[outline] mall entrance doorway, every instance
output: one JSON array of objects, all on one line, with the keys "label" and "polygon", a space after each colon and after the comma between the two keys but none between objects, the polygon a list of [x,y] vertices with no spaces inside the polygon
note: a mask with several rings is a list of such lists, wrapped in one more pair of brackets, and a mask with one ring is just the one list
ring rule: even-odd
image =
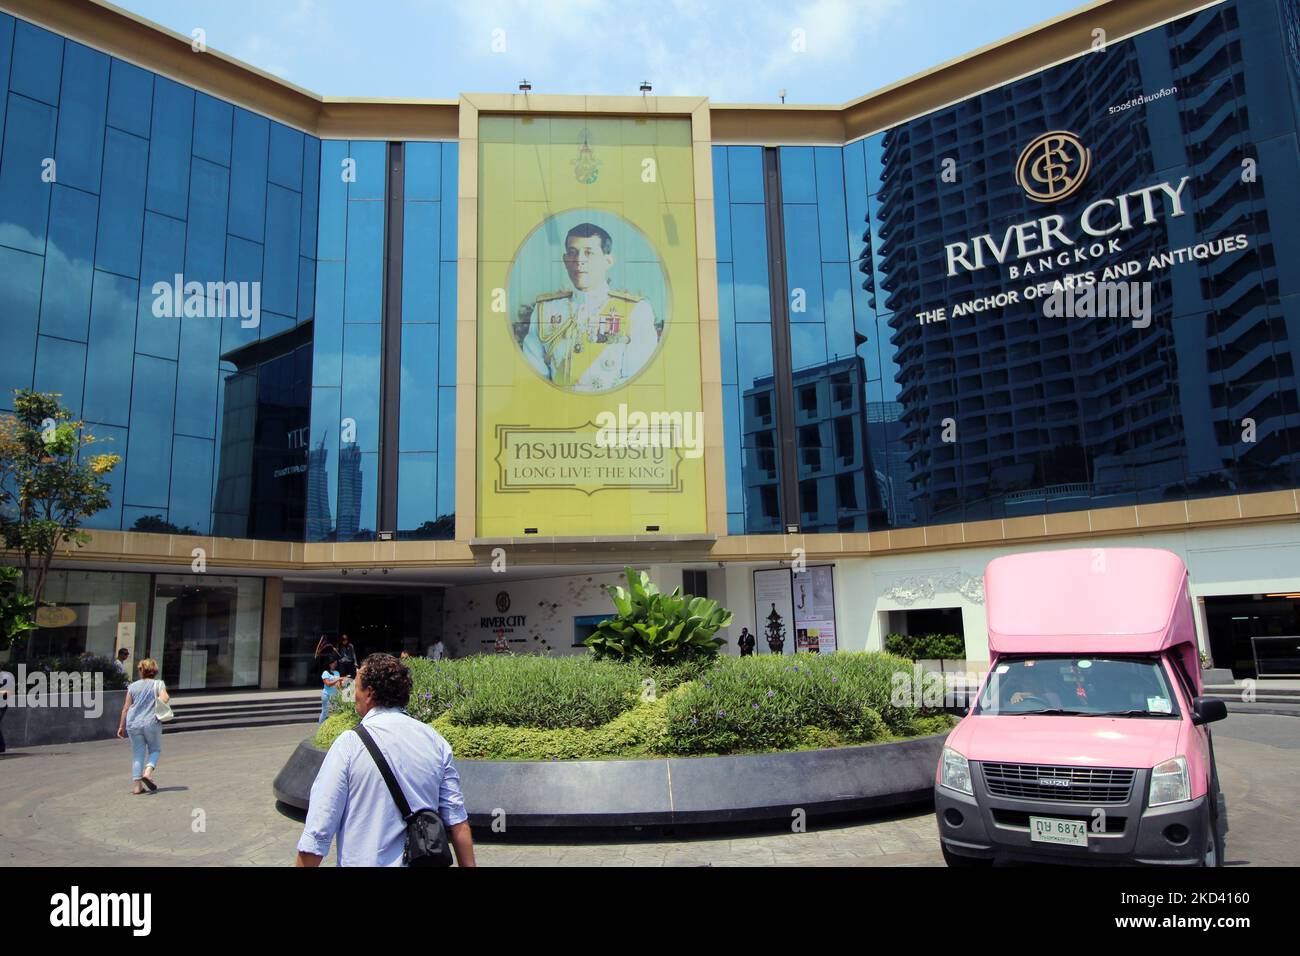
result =
[{"label": "mall entrance doorway", "polygon": [[1293,593],[1256,594],[1204,597],[1205,621],[1211,656],[1216,667],[1231,669],[1235,679],[1300,675],[1300,592]]},{"label": "mall entrance doorway", "polygon": [[420,656],[441,636],[443,589],[420,587],[374,587],[286,581],[282,601],[280,672],[280,687],[316,686],[319,676],[315,654],[315,647],[323,635],[334,646],[345,633],[356,648],[359,660],[372,653],[382,652],[400,655],[403,651]]}]

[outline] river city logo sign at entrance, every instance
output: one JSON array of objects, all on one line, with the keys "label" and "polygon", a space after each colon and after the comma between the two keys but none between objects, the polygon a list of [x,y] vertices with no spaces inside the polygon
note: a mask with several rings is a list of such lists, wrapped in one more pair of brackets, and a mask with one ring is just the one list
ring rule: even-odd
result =
[{"label": "river city logo sign at entrance", "polygon": [[1016,163],[1015,180],[1031,200],[1041,203],[1055,202],[1070,196],[1081,187],[1091,168],[1091,152],[1075,134],[1064,131],[1052,131],[1039,135],[1023,149]]}]

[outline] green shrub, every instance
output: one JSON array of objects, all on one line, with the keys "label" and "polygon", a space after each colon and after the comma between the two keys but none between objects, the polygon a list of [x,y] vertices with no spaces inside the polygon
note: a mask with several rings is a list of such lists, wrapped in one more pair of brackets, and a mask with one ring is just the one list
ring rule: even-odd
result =
[{"label": "green shrub", "polygon": [[912,660],[964,659],[965,655],[964,639],[960,635],[950,634],[933,634],[913,635],[891,634],[885,638],[885,652]]},{"label": "green shrub", "polygon": [[958,718],[952,715],[940,713],[914,717],[913,723],[914,735],[919,736],[925,736],[947,732],[957,725]]},{"label": "green shrub", "polygon": [[617,758],[632,758],[659,753],[667,724],[667,700],[661,699],[643,702],[602,726],[590,729],[574,727],[552,729],[500,726],[465,726],[457,723],[451,714],[445,714],[432,723],[450,744],[456,757],[465,759],[532,760],[560,760]]},{"label": "green shrub", "polygon": [[322,749],[328,749],[337,737],[351,729],[359,723],[359,719],[354,709],[346,709],[334,714],[318,727],[314,740],[316,746]]},{"label": "green shrub", "polygon": [[[426,723],[448,713],[460,725],[490,725],[543,728],[592,727],[603,725],[638,702],[642,689],[642,676],[637,669],[592,659],[590,655],[559,657],[528,655],[478,655],[439,661],[413,657],[406,661],[414,682],[407,713]],[[355,711],[352,704],[341,704],[343,710]]]},{"label": "green shrub", "polygon": [[668,752],[689,754],[791,749],[805,745],[810,727],[837,735],[844,743],[865,743],[911,732],[917,709],[894,706],[890,700],[894,672],[911,669],[908,662],[890,655],[840,653],[826,656],[803,654],[794,657],[766,655],[724,659],[698,680],[681,688],[669,700]]},{"label": "green shrub", "polygon": [[[408,661],[416,688],[408,712],[438,729],[461,759],[550,760],[631,758],[661,755],[702,755],[836,747],[945,731],[956,722],[945,715],[890,704],[894,673],[911,673],[911,662],[883,653],[840,653],[832,655],[760,656],[633,666],[585,658],[484,657],[435,662],[422,659]],[[357,722],[354,705],[344,703],[319,729],[314,740],[323,749]],[[646,680],[653,680],[654,695],[646,693]]]},{"label": "green shrub", "polygon": [[625,661],[647,661],[653,664],[667,664],[683,660],[715,657],[724,640],[715,636],[717,631],[731,623],[732,614],[715,600],[682,594],[679,586],[670,594],[664,595],[645,572],[629,567],[624,569],[629,588],[609,586],[607,590],[615,604],[617,614],[599,624],[596,630],[585,642],[598,658]]}]

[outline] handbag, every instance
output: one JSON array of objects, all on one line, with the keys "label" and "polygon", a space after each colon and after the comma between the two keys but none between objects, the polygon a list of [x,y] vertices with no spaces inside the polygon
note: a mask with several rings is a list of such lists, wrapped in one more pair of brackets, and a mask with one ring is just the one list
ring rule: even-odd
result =
[{"label": "handbag", "polygon": [[[161,700],[161,698],[156,698],[154,715],[159,722],[165,723],[170,721],[175,717],[174,712],[168,703]],[[158,689],[156,685],[155,692],[157,693]],[[159,683],[156,680],[155,685]]]},{"label": "handbag", "polygon": [[403,864],[410,867],[449,867],[454,861],[443,821],[436,810],[422,809],[413,813],[388,763],[367,730],[359,723],[354,729],[368,750],[381,773],[406,826],[406,838],[403,857]]}]

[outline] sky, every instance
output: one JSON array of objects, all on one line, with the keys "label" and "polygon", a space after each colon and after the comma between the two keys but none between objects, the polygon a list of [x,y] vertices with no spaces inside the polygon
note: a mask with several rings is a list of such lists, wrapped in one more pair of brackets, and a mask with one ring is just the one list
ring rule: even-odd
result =
[{"label": "sky", "polygon": [[323,96],[454,99],[462,92],[510,92],[525,78],[537,93],[636,94],[644,79],[661,95],[703,95],[722,103],[775,103],[784,89],[787,103],[840,104],[1080,6],[1084,0],[657,0],[466,0],[458,3],[441,0],[114,0],[129,11],[188,36],[202,28],[207,45]]}]

